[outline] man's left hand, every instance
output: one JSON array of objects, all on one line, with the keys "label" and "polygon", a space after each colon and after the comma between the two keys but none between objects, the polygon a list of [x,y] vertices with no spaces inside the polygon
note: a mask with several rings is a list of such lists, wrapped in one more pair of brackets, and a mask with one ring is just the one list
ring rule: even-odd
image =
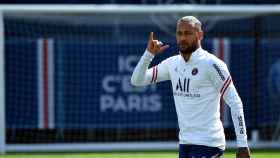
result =
[{"label": "man's left hand", "polygon": [[250,158],[250,151],[248,147],[239,147],[236,154],[236,158]]}]

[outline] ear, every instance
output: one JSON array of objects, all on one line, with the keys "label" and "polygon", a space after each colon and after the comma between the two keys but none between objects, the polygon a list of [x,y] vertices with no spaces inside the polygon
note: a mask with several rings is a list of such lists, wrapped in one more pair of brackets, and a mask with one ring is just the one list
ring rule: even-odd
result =
[{"label": "ear", "polygon": [[204,32],[202,31],[200,31],[198,32],[199,40],[202,40],[204,35]]}]

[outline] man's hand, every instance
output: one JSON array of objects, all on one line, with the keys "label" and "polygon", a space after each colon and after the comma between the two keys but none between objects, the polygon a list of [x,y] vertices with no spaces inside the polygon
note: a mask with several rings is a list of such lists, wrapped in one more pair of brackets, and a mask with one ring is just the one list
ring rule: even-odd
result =
[{"label": "man's hand", "polygon": [[149,38],[148,44],[147,46],[147,50],[154,55],[155,55],[162,52],[168,48],[169,48],[169,45],[163,45],[163,43],[161,41],[155,40],[153,36],[153,32],[151,32]]},{"label": "man's hand", "polygon": [[242,147],[238,148],[236,155],[236,158],[250,158],[250,152],[249,148],[245,147]]}]

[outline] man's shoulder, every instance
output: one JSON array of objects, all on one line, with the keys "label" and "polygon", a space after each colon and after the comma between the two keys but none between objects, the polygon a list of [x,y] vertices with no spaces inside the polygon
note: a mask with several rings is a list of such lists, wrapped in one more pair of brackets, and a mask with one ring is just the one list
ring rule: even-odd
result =
[{"label": "man's shoulder", "polygon": [[205,62],[204,62],[206,65],[207,66],[219,65],[220,66],[226,66],[225,62],[223,61],[213,54],[212,54],[207,51],[205,51]]},{"label": "man's shoulder", "polygon": [[165,63],[170,65],[175,63],[179,61],[180,57],[179,59],[180,56],[178,55],[174,55],[172,56],[171,56],[167,58],[164,60],[162,61]]}]

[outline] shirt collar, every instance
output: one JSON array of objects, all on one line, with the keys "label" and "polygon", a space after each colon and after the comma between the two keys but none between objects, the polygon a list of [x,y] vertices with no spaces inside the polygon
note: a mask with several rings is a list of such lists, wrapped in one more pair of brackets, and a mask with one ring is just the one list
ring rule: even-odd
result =
[{"label": "shirt collar", "polygon": [[180,55],[183,60],[186,64],[190,64],[195,62],[201,57],[203,49],[200,47],[194,51],[191,55],[188,61],[186,62],[183,57],[184,56]]}]

